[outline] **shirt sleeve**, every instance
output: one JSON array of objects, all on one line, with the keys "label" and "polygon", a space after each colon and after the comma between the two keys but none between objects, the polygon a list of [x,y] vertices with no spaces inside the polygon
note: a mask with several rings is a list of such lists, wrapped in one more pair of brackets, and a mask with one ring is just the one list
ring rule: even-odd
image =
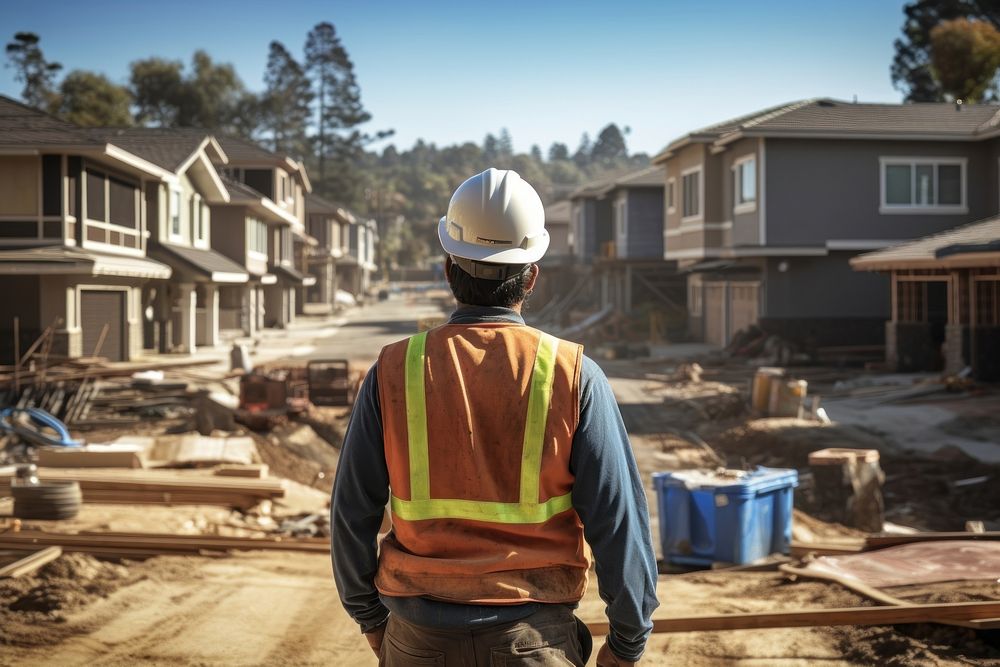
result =
[{"label": "shirt sleeve", "polygon": [[656,597],[657,568],[651,540],[646,496],[622,418],[609,383],[596,363],[584,356],[581,379],[579,424],[573,440],[571,467],[574,475],[573,504],[583,523],[585,536],[594,554],[600,594],[607,605],[606,610],[610,626],[608,642],[613,653],[624,660],[639,661],[652,628],[651,614],[659,604]]},{"label": "shirt sleeve", "polygon": [[380,600],[374,582],[377,569],[377,539],[389,493],[389,482],[384,452],[383,435],[378,394],[376,365],[368,373],[356,399],[340,454],[331,501],[331,553],[335,582],[344,608],[365,633],[374,629],[387,620],[389,612]]}]

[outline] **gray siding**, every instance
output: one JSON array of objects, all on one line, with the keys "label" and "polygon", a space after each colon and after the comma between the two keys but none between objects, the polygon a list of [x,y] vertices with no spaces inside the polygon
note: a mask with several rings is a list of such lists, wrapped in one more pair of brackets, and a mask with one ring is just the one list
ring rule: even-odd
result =
[{"label": "gray siding", "polygon": [[[828,239],[910,239],[930,234],[992,215],[997,211],[997,170],[996,149],[992,142],[918,142],[841,140],[769,139],[765,140],[766,178],[766,241],[768,246],[805,246],[824,245]],[[967,191],[968,213],[962,215],[880,214],[880,156],[932,157],[959,157],[967,159]]]},{"label": "gray siding", "polygon": [[630,188],[628,192],[627,209],[627,258],[663,258],[664,193],[662,188]]},{"label": "gray siding", "polygon": [[[765,295],[763,316],[775,318],[840,318],[889,317],[890,293],[888,276],[876,273],[852,271],[848,259],[858,253],[838,252],[822,257],[802,257],[768,258],[766,262]],[[783,262],[787,262],[787,270],[783,272],[777,267]]]}]

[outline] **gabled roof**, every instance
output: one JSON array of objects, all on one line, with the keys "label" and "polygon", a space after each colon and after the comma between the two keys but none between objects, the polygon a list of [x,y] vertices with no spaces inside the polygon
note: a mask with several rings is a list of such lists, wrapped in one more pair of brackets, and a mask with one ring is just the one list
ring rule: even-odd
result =
[{"label": "gabled roof", "polygon": [[665,176],[662,168],[656,165],[637,170],[623,172],[586,183],[569,195],[570,200],[587,197],[602,197],[620,187],[663,187],[665,183]]},{"label": "gabled roof", "polygon": [[1000,215],[898,245],[887,249],[860,255],[850,260],[852,267],[858,270],[882,271],[894,269],[929,268],[958,265],[1000,266]]},{"label": "gabled roof", "polygon": [[83,146],[91,148],[102,148],[106,143],[90,137],[78,127],[4,96],[0,95],[0,146],[69,147]]},{"label": "gabled roof", "polygon": [[267,222],[271,222],[290,225],[295,228],[301,227],[301,223],[296,217],[284,210],[263,194],[246,184],[235,180],[227,176],[222,176],[221,180],[228,193],[229,199],[228,203],[232,205],[246,206]]},{"label": "gabled roof", "polygon": [[229,135],[219,135],[218,139],[223,149],[229,157],[229,161],[234,165],[258,163],[281,167],[297,175],[300,179],[306,192],[311,192],[312,186],[303,163],[286,154],[273,152],[254,142],[246,139]]},{"label": "gabled roof", "polygon": [[562,200],[545,207],[545,225],[548,226],[552,225],[569,224],[571,215],[571,202],[568,200]]},{"label": "gabled roof", "polygon": [[213,162],[227,162],[227,157],[209,131],[185,128],[179,129],[126,127],[128,128],[97,128],[85,130],[93,137],[112,143],[161,167],[175,173],[187,164],[195,154],[204,149]]},{"label": "gabled roof", "polygon": [[314,193],[308,193],[305,197],[305,206],[307,215],[316,213],[332,215],[336,216],[345,222],[352,224],[356,223],[357,217],[348,209],[342,205],[324,198]]},{"label": "gabled roof", "polygon": [[740,138],[754,136],[776,137],[861,138],[932,140],[974,140],[1000,133],[1000,106],[992,104],[919,103],[891,104],[855,103],[826,98],[804,100],[766,109],[692,132],[672,142],[654,158],[654,164],[666,160],[679,148],[690,143],[712,143],[721,146]]},{"label": "gabled roof", "polygon": [[249,275],[244,267],[225,256],[213,250],[163,244],[149,248],[149,253],[161,261],[206,278],[212,282],[225,283],[244,283],[248,281]]}]

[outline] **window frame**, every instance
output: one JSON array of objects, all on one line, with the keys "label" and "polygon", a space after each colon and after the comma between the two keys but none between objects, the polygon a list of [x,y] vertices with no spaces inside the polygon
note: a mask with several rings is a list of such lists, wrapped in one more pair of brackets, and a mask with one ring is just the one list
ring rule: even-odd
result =
[{"label": "window frame", "polygon": [[[704,220],[704,166],[700,164],[697,166],[686,169],[681,172],[681,223]],[[691,214],[686,215],[685,206],[687,202],[687,198],[685,194],[685,179],[697,173],[697,189],[696,196],[694,200],[697,204],[697,211]]]},{"label": "window frame", "polygon": [[[758,195],[758,184],[756,158],[756,154],[747,154],[734,160],[732,167],[733,179],[733,214],[744,214],[756,211]],[[753,181],[753,199],[743,200],[743,182],[744,170],[747,164],[752,165],[751,173]]]},{"label": "window frame", "polygon": [[[964,157],[932,156],[880,156],[879,161],[879,214],[891,214],[959,215],[968,213],[968,159]],[[939,183],[939,166],[960,166],[960,204],[915,204],[916,194],[916,176],[917,166],[932,166],[934,179],[933,192],[935,203],[940,200]],[[891,204],[887,202],[887,170],[888,166],[908,166],[910,170],[911,185],[910,190],[911,204]]]},{"label": "window frame", "polygon": [[668,214],[674,214],[676,211],[676,183],[677,179],[674,177],[667,178],[666,203],[666,209]]},{"label": "window frame", "polygon": [[181,209],[183,204],[183,190],[178,186],[172,186],[169,188],[168,207],[168,240],[181,242],[184,240],[183,233],[183,222]]}]

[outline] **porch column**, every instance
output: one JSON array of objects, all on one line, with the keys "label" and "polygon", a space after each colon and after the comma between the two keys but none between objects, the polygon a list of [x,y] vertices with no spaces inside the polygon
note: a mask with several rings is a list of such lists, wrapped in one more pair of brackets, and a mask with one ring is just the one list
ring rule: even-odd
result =
[{"label": "porch column", "polygon": [[219,343],[219,309],[220,303],[218,286],[213,284],[203,286],[206,301],[203,305],[205,309],[204,324],[203,329],[198,337],[198,344],[210,347],[216,347]]},{"label": "porch column", "polygon": [[195,287],[192,283],[178,284],[179,304],[180,348],[189,354],[193,354],[196,350],[196,309],[197,303]]},{"label": "porch column", "polygon": [[[286,290],[287,297],[286,298],[286,311],[287,315],[283,324],[287,326],[291,324],[294,320],[297,312],[296,293],[298,288],[291,287]],[[306,288],[301,288],[304,292]]]},{"label": "porch column", "polygon": [[243,297],[242,318],[244,325],[244,334],[250,338],[257,332],[257,318],[256,287],[252,285],[245,286]]}]

